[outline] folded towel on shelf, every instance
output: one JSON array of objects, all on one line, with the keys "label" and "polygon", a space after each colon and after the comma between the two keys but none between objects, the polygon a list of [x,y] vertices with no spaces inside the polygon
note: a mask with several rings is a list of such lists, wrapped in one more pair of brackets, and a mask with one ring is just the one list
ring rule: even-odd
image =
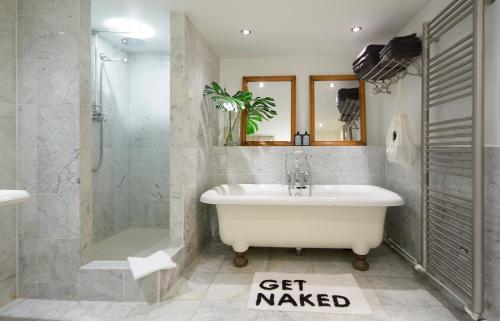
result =
[{"label": "folded towel on shelf", "polygon": [[364,57],[368,56],[372,56],[376,58],[379,57],[379,53],[385,46],[386,45],[375,44],[371,44],[366,46],[354,61],[352,64],[353,66],[359,63]]},{"label": "folded towel on shelf", "polygon": [[377,55],[368,55],[362,58],[357,64],[353,65],[353,70],[355,74],[364,68],[366,68],[367,66],[371,66],[373,67],[377,65],[380,60],[380,58],[377,53]]},{"label": "folded towel on shelf", "polygon": [[359,87],[354,87],[356,88],[342,88],[338,90],[337,95],[337,99],[340,103],[340,101],[344,101],[348,99],[357,100],[359,100]]},{"label": "folded towel on shelf", "polygon": [[415,33],[406,36],[398,37],[393,38],[380,52],[380,56],[397,59],[406,59],[411,58],[418,57],[421,53],[422,48],[421,41]]}]

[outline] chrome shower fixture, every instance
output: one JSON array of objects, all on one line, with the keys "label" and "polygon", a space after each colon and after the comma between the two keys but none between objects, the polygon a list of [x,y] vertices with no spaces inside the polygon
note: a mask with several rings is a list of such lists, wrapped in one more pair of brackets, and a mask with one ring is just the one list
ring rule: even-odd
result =
[{"label": "chrome shower fixture", "polygon": [[99,56],[102,62],[119,62],[126,63],[128,62],[128,58],[124,57],[125,58],[116,59],[112,59],[108,57],[108,56],[103,53],[100,53]]},{"label": "chrome shower fixture", "polygon": [[145,41],[142,39],[132,38],[128,38],[128,37],[126,38],[122,38],[121,43],[126,46],[132,48],[138,48],[142,47],[146,45],[146,41]]}]

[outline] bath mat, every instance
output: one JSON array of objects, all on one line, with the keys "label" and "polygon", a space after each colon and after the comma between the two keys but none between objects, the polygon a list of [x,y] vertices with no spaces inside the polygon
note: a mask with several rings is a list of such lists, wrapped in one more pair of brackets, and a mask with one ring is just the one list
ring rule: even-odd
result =
[{"label": "bath mat", "polygon": [[265,273],[255,273],[253,278],[250,296],[247,307],[250,309],[305,312],[330,313],[362,315],[373,314],[365,298],[354,277],[350,274],[331,275],[311,274],[271,273]]}]

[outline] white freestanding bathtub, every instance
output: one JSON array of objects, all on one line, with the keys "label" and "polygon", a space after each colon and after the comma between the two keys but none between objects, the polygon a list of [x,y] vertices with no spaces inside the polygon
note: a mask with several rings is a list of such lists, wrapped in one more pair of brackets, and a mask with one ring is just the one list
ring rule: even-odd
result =
[{"label": "white freestanding bathtub", "polygon": [[366,256],[372,248],[379,246],[383,239],[384,224],[387,207],[404,205],[404,200],[397,194],[380,187],[365,185],[312,185],[310,189],[303,190],[289,189],[287,185],[271,184],[239,184],[237,185],[220,185],[205,192],[201,197],[201,202],[216,205],[218,214],[220,237],[225,244],[232,246],[236,254],[234,261],[235,266],[245,266],[247,262],[245,253],[250,246],[265,247],[315,248],[352,249],[356,255],[355,268],[362,270],[368,270]]}]

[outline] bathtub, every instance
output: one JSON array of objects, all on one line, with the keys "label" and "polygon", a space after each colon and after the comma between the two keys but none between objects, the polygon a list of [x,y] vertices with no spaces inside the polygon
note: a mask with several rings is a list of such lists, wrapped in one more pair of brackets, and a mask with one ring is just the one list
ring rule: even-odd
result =
[{"label": "bathtub", "polygon": [[220,236],[222,241],[233,248],[235,255],[233,262],[235,266],[243,267],[247,264],[246,252],[249,247],[275,247],[351,249],[355,255],[354,267],[359,270],[368,270],[369,266],[366,257],[370,250],[380,245],[383,239],[384,224],[387,207],[404,205],[404,200],[398,194],[377,186],[363,185],[314,185],[305,189],[289,189],[287,185],[271,184],[240,184],[236,185],[222,185],[212,188],[201,195],[201,202],[216,205],[218,215]]}]

